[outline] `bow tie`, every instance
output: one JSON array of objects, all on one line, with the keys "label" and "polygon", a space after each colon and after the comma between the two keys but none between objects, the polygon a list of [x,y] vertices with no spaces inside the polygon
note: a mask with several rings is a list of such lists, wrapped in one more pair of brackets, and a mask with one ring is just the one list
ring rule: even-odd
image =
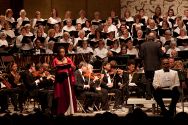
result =
[{"label": "bow tie", "polygon": [[169,69],[165,70],[163,71],[165,72],[169,72]]}]

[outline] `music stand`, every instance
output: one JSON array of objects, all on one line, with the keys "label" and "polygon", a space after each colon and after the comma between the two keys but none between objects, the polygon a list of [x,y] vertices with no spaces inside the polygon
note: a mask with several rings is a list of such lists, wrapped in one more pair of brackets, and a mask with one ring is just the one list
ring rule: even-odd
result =
[{"label": "music stand", "polygon": [[70,44],[71,43],[62,43],[56,42],[58,43],[54,43],[53,52],[53,53],[57,53],[59,47],[63,47],[65,49],[65,53],[69,52],[68,51],[68,48]]},{"label": "music stand", "polygon": [[183,50],[185,51],[178,51],[178,57],[181,59],[188,59],[188,55],[187,57],[188,53],[188,50]]},{"label": "music stand", "polygon": [[63,65],[57,65],[55,68],[55,73],[56,71],[55,75],[56,74],[55,76],[57,81],[61,83],[62,82],[68,77],[69,77],[69,74],[66,72],[58,73],[59,70],[67,69],[71,68],[71,64],[67,64]]},{"label": "music stand", "polygon": [[125,55],[123,56],[116,56],[108,57],[108,62],[113,61],[111,60],[115,60],[116,61],[118,65],[127,65],[127,64],[129,57],[130,56]]},{"label": "music stand", "polygon": [[131,83],[135,83],[136,84],[140,83],[144,74],[145,73],[134,73],[133,75],[133,79],[132,77]]}]

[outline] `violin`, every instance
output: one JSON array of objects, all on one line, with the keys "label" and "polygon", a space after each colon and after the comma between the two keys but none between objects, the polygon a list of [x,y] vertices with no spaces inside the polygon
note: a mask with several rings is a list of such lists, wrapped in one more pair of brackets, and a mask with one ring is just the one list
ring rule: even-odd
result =
[{"label": "violin", "polygon": [[35,71],[33,72],[32,73],[33,77],[42,77],[43,76],[43,72],[39,71]]},{"label": "violin", "polygon": [[7,89],[11,89],[12,87],[12,86],[5,78],[4,79],[5,75],[9,75],[7,74],[0,74],[0,81],[5,85]]},{"label": "violin", "polygon": [[101,79],[101,74],[99,73],[85,73],[82,75],[86,78],[88,78],[92,80],[97,79]]}]

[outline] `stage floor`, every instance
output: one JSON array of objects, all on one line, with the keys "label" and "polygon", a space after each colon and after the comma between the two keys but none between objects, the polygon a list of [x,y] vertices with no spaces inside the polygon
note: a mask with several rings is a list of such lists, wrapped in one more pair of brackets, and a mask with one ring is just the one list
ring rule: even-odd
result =
[{"label": "stage floor", "polygon": [[[110,112],[118,115],[119,116],[125,116],[130,112],[131,106],[125,106],[120,109],[116,110],[112,110],[112,108],[112,106],[110,106],[110,108],[111,110],[110,110],[106,112]],[[156,110],[158,109],[156,109],[154,114],[153,115],[152,108],[151,104],[144,104],[144,105],[141,109],[149,116],[159,116],[159,111]],[[34,106],[31,102],[27,107],[21,114],[25,116],[29,114],[31,114],[36,113],[33,111],[34,107]],[[73,116],[94,116],[99,113],[101,114],[105,112],[107,111],[94,111],[96,112],[90,113],[80,113],[82,112],[78,113],[80,112],[74,114]],[[182,106],[181,102],[180,104],[179,102],[176,107],[177,114],[178,113],[183,111]],[[188,114],[188,102],[184,102],[184,112],[187,112]],[[9,106],[9,110],[11,111],[11,114],[16,113],[20,114],[20,112],[17,112],[13,111],[13,107],[11,106]],[[0,116],[2,116],[6,113],[0,113]],[[136,106],[135,107],[136,109]]]}]

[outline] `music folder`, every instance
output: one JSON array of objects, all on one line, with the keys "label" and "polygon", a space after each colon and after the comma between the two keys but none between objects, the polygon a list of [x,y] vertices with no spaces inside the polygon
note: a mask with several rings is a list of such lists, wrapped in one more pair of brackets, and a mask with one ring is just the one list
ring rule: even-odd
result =
[{"label": "music folder", "polygon": [[78,31],[70,31],[69,33],[71,37],[78,38]]},{"label": "music folder", "polygon": [[90,24],[97,26],[101,24],[101,22],[93,22]]},{"label": "music folder", "polygon": [[49,20],[46,20],[42,21],[38,21],[36,22],[36,26],[43,25],[41,26],[46,26],[47,25],[47,21]]},{"label": "music folder", "polygon": [[56,69],[67,69],[71,68],[71,64],[65,64],[63,65],[58,65],[57,64]]},{"label": "music folder", "polygon": [[55,44],[54,42],[53,53],[57,53],[59,47],[63,47],[64,48],[66,53],[68,52],[68,48],[70,43],[62,43],[56,42]]},{"label": "music folder", "polygon": [[12,22],[8,21],[8,22],[11,27],[12,28],[16,28],[18,22],[14,21],[16,22]]},{"label": "music folder", "polygon": [[32,36],[23,36],[23,38],[21,42],[22,43],[28,43],[33,42],[33,41],[35,37],[34,35]]},{"label": "music folder", "polygon": [[23,21],[21,25],[21,26],[25,26],[26,24],[30,24],[30,21]]},{"label": "music folder", "polygon": [[183,50],[185,51],[178,51],[178,57],[182,59],[188,59],[188,55],[187,57],[188,53],[188,50]]}]

